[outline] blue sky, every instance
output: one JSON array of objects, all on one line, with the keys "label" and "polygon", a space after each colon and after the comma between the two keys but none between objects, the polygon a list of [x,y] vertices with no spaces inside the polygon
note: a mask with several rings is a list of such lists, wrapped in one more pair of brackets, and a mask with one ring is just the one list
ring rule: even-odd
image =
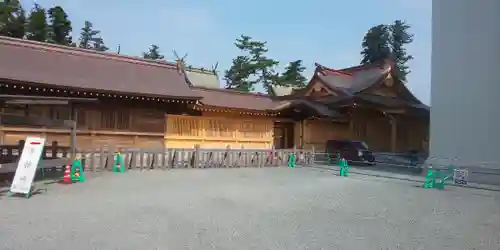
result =
[{"label": "blue sky", "polygon": [[[187,62],[193,66],[209,68],[218,61],[221,72],[229,67],[232,59],[239,54],[233,43],[241,33],[259,40],[268,42],[269,56],[281,62],[279,71],[291,60],[302,59],[307,67],[307,77],[311,76],[315,62],[334,68],[342,68],[359,64],[360,58],[360,49],[362,37],[371,26],[383,23],[390,23],[396,19],[406,20],[412,27],[411,31],[415,34],[415,41],[407,48],[415,58],[410,64],[412,72],[409,76],[408,85],[412,92],[425,103],[429,104],[430,94],[431,12],[431,0],[352,0],[348,1],[328,0],[288,1],[282,0],[266,1],[262,0],[244,1],[234,1],[212,0],[204,1],[186,0],[182,1],[162,0],[137,1],[127,0],[39,0],[35,1],[47,9],[58,4],[65,9],[73,23],[75,40],[85,20],[91,21],[96,29],[101,30],[105,43],[114,51],[120,43],[122,54],[139,55],[151,44],[158,44],[168,60],[175,59],[172,48],[180,54],[188,53]],[[32,5],[34,0],[22,0],[25,7]]]}]

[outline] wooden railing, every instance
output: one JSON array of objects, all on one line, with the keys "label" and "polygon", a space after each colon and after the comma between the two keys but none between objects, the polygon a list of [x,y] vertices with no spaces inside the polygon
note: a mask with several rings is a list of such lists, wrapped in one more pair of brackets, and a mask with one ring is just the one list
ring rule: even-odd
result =
[{"label": "wooden railing", "polygon": [[[314,154],[313,150],[300,150],[296,149],[280,150],[225,149],[203,149],[197,147],[193,149],[172,148],[170,149],[132,149],[119,151],[123,158],[126,169],[142,169],[140,170],[153,169],[188,168],[221,168],[244,167],[260,167],[287,166],[291,155],[294,156],[298,165],[307,165],[312,164]],[[77,154],[82,158],[86,170],[99,171],[111,170],[118,151],[111,148],[101,148],[99,152],[82,152]]]},{"label": "wooden railing", "polygon": [[[309,165],[313,163],[314,150],[308,150],[291,149],[285,150],[262,150],[240,149],[202,149],[198,147],[194,149],[184,149],[180,148],[162,149],[130,149],[117,151],[112,148],[102,148],[96,151],[90,151],[78,152],[76,156],[81,159],[86,171],[98,172],[111,171],[118,151],[123,158],[126,169],[131,170],[167,169],[184,168],[228,168],[251,167],[272,167],[287,166],[292,155],[295,157],[297,165]],[[61,172],[65,169],[62,163],[61,166],[46,168],[45,172],[53,170]],[[64,154],[64,158],[71,159],[71,154],[68,152]]]}]

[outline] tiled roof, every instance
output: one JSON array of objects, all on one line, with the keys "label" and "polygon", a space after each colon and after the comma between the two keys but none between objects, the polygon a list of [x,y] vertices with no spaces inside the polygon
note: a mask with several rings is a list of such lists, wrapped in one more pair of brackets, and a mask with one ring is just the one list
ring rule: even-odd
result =
[{"label": "tiled roof", "polygon": [[341,118],[342,116],[341,114],[334,110],[329,108],[325,105],[321,103],[307,100],[303,99],[296,99],[294,100],[287,100],[279,102],[276,106],[273,107],[273,110],[277,111],[300,106],[304,106],[312,110],[317,114],[315,115],[323,116],[331,118]]},{"label": "tiled roof", "polygon": [[220,88],[220,84],[218,76],[214,73],[212,71],[199,69],[192,69],[186,68],[185,71],[188,81],[192,86],[197,87],[215,88]]},{"label": "tiled roof", "polygon": [[272,100],[270,96],[263,94],[241,92],[232,90],[224,89],[217,89],[198,87],[192,87],[193,91],[204,98],[201,101],[202,104],[208,106],[221,107],[237,109],[241,109],[256,110],[263,111],[272,109],[276,104],[277,102]]},{"label": "tiled roof", "polygon": [[101,90],[120,93],[131,93],[151,96],[196,99],[197,95],[186,84],[184,75],[178,71],[175,65],[113,54],[63,46],[4,37],[0,37],[0,79],[4,79],[37,84],[44,84],[59,87],[66,87],[91,90]]},{"label": "tiled roof", "polygon": [[335,71],[321,66],[319,66],[315,74],[326,84],[330,87],[336,89],[340,89],[344,90],[350,94],[354,94],[359,92],[379,82],[387,77],[391,70],[391,64],[383,64],[378,66],[366,67],[365,68],[356,70],[357,71],[347,69]]}]

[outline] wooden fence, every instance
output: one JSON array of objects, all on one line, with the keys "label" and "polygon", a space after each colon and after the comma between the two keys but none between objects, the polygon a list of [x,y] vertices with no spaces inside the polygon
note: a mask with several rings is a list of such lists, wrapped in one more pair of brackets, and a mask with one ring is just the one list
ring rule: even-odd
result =
[{"label": "wooden fence", "polygon": [[[103,147],[99,149],[91,151],[77,151],[76,156],[82,159],[82,163],[87,171],[92,171],[97,172],[101,171],[112,170],[114,161],[118,152],[122,155],[126,170],[138,169],[142,170],[153,169],[194,168],[224,168],[247,167],[266,167],[287,166],[291,155],[295,156],[296,165],[308,165],[313,163],[314,150],[288,149],[272,150],[258,149],[204,149],[197,147],[191,149],[181,148],[129,149],[116,149],[112,147]],[[62,171],[66,162],[72,159],[71,150],[66,147],[61,147],[54,143],[45,147],[42,158],[44,161],[44,166],[46,170],[57,169],[55,170]],[[19,158],[22,152],[24,142],[20,142],[19,145],[5,146],[0,147],[2,162],[0,162],[0,173],[6,173],[15,172]]]},{"label": "wooden fence", "polygon": [[[25,140],[20,140],[17,145],[0,145],[0,164],[10,163],[18,161],[24,146]],[[62,146],[58,145],[58,141],[54,141],[50,144],[45,144],[42,154],[42,159],[47,160],[54,159],[63,158],[70,154],[71,150],[70,147]]]},{"label": "wooden fence", "polygon": [[120,152],[120,154],[123,158],[126,169],[132,170],[137,169],[143,170],[152,169],[194,168],[227,168],[250,167],[270,167],[287,166],[291,155],[295,156],[296,165],[307,165],[312,164],[314,155],[313,150],[301,150],[297,149],[279,150],[263,150],[241,149],[201,149],[197,147],[193,149],[174,148],[156,149],[135,149],[121,150],[117,151],[111,148],[102,148],[98,151],[90,152],[81,152],[76,155],[82,158],[84,167],[93,171],[100,171],[111,170],[116,156],[116,152]]}]

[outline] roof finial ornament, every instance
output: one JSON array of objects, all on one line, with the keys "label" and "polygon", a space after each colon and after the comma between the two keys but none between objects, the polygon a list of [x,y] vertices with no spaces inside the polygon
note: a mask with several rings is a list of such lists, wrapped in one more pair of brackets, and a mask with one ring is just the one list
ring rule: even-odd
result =
[{"label": "roof finial ornament", "polygon": [[185,67],[185,59],[188,55],[186,52],[185,54],[182,58],[178,56],[178,55],[175,49],[173,51],[174,55],[177,59],[176,60],[177,69],[181,74],[184,71]]},{"label": "roof finial ornament", "polygon": [[219,64],[217,61],[216,64],[212,65],[212,67],[211,71],[217,76],[218,76],[217,69],[217,68]]}]

